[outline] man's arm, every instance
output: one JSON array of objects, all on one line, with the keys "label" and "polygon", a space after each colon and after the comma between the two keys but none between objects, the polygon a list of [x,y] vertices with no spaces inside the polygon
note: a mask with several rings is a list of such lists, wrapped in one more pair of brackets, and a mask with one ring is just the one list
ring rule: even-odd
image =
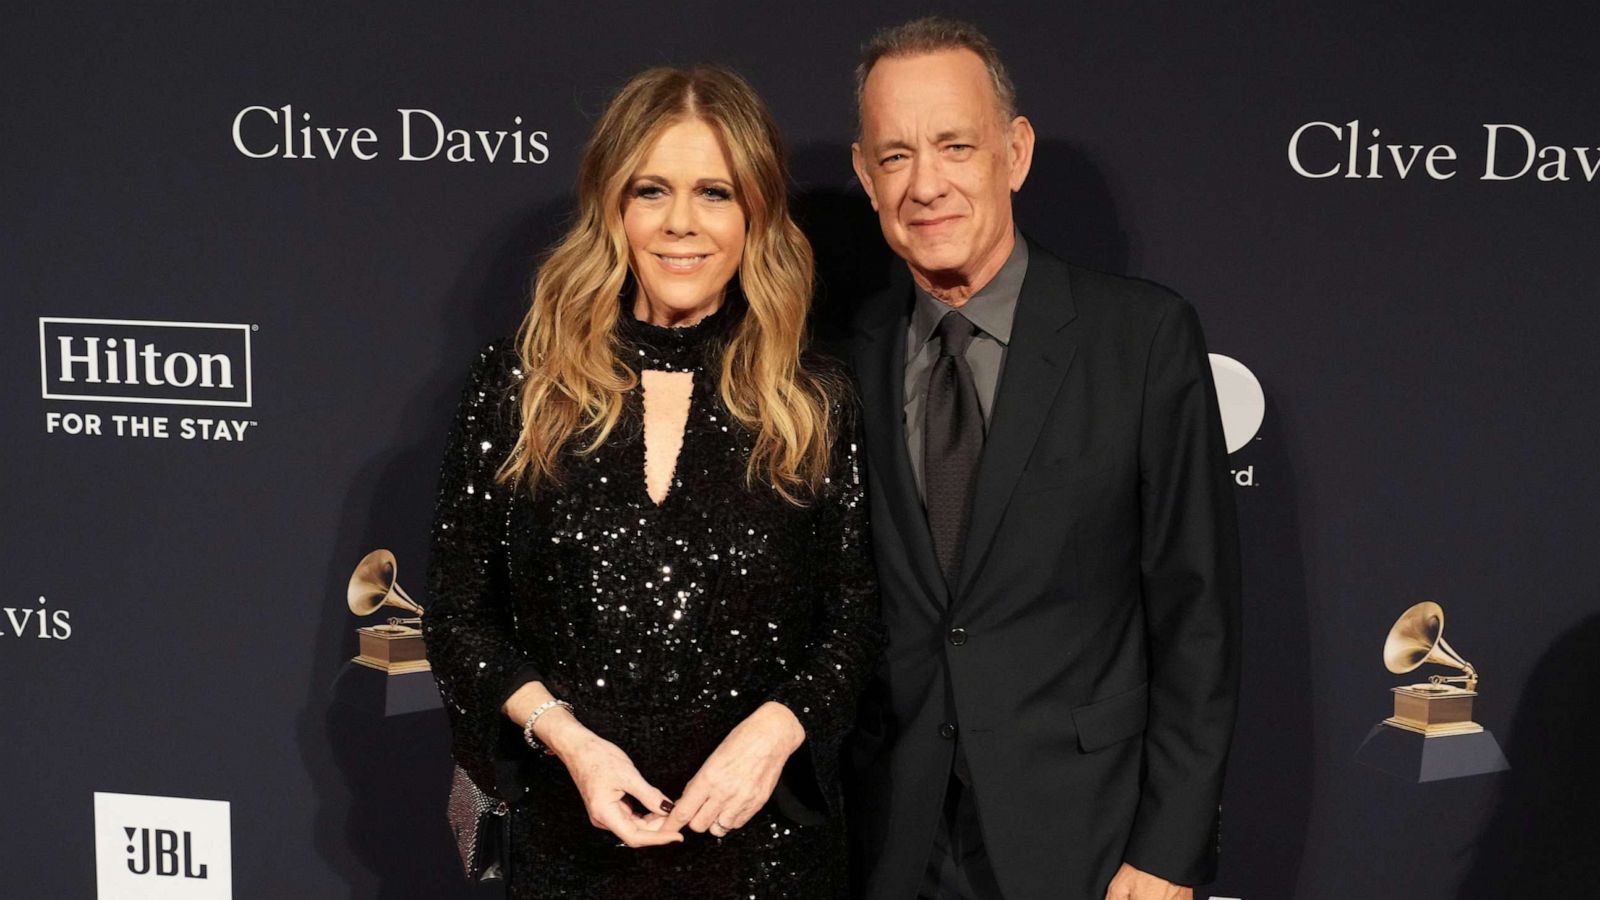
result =
[{"label": "man's arm", "polygon": [[1234,724],[1240,667],[1240,568],[1234,505],[1226,451],[1208,357],[1197,316],[1189,304],[1177,300],[1158,325],[1149,349],[1140,439],[1142,591],[1149,651],[1150,709],[1145,741],[1146,767],[1138,810],[1124,860],[1139,870],[1181,885],[1204,883],[1215,878],[1217,821],[1225,764]]}]

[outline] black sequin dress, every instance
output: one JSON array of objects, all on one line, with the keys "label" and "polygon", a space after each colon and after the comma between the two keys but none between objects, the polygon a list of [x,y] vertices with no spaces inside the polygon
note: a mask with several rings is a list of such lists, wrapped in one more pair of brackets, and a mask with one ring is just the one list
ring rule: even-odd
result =
[{"label": "black sequin dress", "polygon": [[[692,371],[695,375],[683,443],[666,499],[658,508],[645,488],[641,391],[630,392],[625,420],[593,455],[569,454],[562,482],[542,484],[536,496],[495,483],[492,475],[519,433],[520,361],[509,342],[487,347],[472,372],[442,471],[424,625],[429,657],[451,718],[457,760],[482,784],[514,802],[511,895],[517,898],[835,898],[845,896],[845,848],[838,767],[839,745],[882,646],[855,398],[835,402],[836,447],[826,490],[806,507],[791,505],[766,486],[744,483],[752,439],[727,413],[716,391],[717,365],[731,320],[742,311],[731,302],[725,309],[687,328],[660,328],[621,315],[622,356],[638,370]],[[529,752],[499,707],[513,690],[534,677],[573,705],[582,723],[626,751],[646,779],[674,799],[730,730],[768,699],[782,702],[795,712],[807,734],[765,809],[723,840],[685,830],[685,843],[632,850],[590,823],[580,796],[559,759]]]}]

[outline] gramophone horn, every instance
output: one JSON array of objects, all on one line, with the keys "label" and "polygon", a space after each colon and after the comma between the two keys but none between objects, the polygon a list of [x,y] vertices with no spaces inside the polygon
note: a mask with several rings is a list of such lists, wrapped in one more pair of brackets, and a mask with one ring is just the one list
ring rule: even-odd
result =
[{"label": "gramophone horn", "polygon": [[371,552],[362,559],[352,574],[347,587],[347,602],[351,611],[358,616],[367,616],[383,606],[390,606],[407,610],[419,616],[423,615],[423,609],[409,597],[397,582],[397,564],[393,553],[385,549],[379,549]]},{"label": "gramophone horn", "polygon": [[1389,632],[1384,647],[1384,662],[1390,672],[1400,674],[1410,672],[1427,663],[1441,664],[1464,671],[1475,678],[1475,668],[1465,661],[1443,638],[1444,616],[1442,608],[1436,602],[1424,601],[1413,606],[1401,615]]}]

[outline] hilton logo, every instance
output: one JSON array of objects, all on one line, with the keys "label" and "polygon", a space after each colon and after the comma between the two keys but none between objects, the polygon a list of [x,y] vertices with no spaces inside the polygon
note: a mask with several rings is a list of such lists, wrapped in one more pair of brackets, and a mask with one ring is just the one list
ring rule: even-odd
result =
[{"label": "hilton logo", "polygon": [[[210,407],[250,407],[253,403],[251,339],[256,325],[138,320],[40,317],[39,322],[40,361],[43,399],[52,400]],[[72,436],[241,442],[258,423],[254,420],[195,415],[177,418],[161,415],[46,410],[45,433]]]},{"label": "hilton logo", "polygon": [[96,792],[94,796],[98,895],[103,900],[142,900],[146,898],[169,900],[231,900],[231,847],[229,802]]},{"label": "hilton logo", "polygon": [[42,387],[44,399],[134,403],[247,407],[252,405],[250,325],[136,320],[40,317],[39,330]]}]

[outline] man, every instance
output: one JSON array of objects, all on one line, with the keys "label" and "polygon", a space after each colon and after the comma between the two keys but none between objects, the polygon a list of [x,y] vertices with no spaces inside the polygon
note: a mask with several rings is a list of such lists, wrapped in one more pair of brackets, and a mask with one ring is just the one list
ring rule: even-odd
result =
[{"label": "man", "polygon": [[872,480],[872,514],[889,647],[863,708],[855,743],[852,815],[870,900],[1189,899],[1192,885],[1213,878],[1223,769],[1233,725],[1239,663],[1239,564],[1226,452],[1202,334],[1192,307],[1159,286],[1068,266],[1015,231],[1010,200],[1029,174],[1035,137],[992,44],[971,25],[931,17],[881,33],[867,46],[858,74],[860,134],[852,159],[890,246],[905,262],[911,281],[865,305],[849,350],[864,396]]}]

